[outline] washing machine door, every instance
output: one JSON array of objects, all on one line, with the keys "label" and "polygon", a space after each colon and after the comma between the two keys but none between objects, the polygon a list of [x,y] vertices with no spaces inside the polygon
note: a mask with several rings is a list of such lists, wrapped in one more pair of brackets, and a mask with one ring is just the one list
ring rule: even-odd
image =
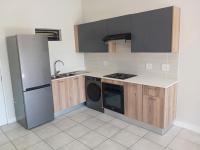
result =
[{"label": "washing machine door", "polygon": [[90,83],[89,85],[88,83],[87,90],[87,94],[88,100],[95,102],[97,102],[101,100],[101,87],[98,85],[94,83]]}]

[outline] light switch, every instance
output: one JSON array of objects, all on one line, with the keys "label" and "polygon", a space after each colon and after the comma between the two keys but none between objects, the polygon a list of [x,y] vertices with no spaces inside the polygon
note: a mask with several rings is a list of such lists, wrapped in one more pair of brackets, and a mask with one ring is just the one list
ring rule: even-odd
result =
[{"label": "light switch", "polygon": [[168,64],[162,64],[162,71],[165,72],[169,72],[170,70],[170,65]]},{"label": "light switch", "polygon": [[153,65],[151,63],[147,63],[146,66],[146,70],[152,70],[153,69]]}]

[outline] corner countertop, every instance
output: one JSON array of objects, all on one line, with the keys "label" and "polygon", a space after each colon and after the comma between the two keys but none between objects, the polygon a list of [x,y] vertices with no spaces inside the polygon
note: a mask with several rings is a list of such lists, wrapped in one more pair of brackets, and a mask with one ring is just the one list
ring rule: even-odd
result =
[{"label": "corner countertop", "polygon": [[128,83],[132,83],[144,85],[158,87],[163,88],[167,88],[177,83],[178,83],[178,81],[177,79],[173,79],[165,77],[161,77],[149,75],[138,75],[138,76],[123,80],[110,78],[106,77],[103,76],[110,74],[112,74],[115,72],[90,72],[88,73],[81,73],[73,76],[56,79],[54,79],[51,81],[56,80],[60,80],[62,79],[75,77],[83,75],[88,76],[95,77],[99,78],[106,79],[114,80]]}]

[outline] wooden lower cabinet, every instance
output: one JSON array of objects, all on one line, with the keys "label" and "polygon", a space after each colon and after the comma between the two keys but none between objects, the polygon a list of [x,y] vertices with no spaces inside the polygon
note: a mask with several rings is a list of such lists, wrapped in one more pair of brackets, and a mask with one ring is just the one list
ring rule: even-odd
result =
[{"label": "wooden lower cabinet", "polygon": [[[164,88],[148,86],[144,85],[129,83],[113,80],[103,79],[102,82],[107,83],[120,85],[124,86],[124,102],[125,116],[151,125],[155,127],[163,129],[169,127],[173,122],[176,116],[176,100],[177,94],[176,96],[177,85],[174,85],[168,88]],[[57,112],[71,107],[79,104],[85,102],[86,98],[85,97],[85,76],[77,76],[79,77],[74,77],[56,80],[52,81],[53,96],[54,102],[54,111]]]},{"label": "wooden lower cabinet", "polygon": [[52,83],[53,96],[54,104],[54,112],[58,112],[62,110],[66,109],[79,104],[85,101],[86,100],[85,95],[85,80],[84,76],[79,76],[77,77],[65,78],[63,79],[53,80]]},{"label": "wooden lower cabinet", "polygon": [[176,85],[175,85],[168,88],[163,88],[147,86],[143,86],[143,122],[144,122],[159,128],[166,128],[170,126],[173,122],[175,118],[176,114]]},{"label": "wooden lower cabinet", "polygon": [[165,129],[163,128],[168,128],[172,124],[175,119],[176,115],[176,100],[177,94],[176,96],[177,85],[174,85],[168,88],[153,87],[151,86],[142,85],[130,83],[124,83],[124,98],[125,116],[129,117],[130,119],[134,119],[151,125],[158,128]]},{"label": "wooden lower cabinet", "polygon": [[152,125],[157,126],[155,127],[163,128],[163,125],[164,103],[165,89],[153,87],[148,86],[144,86],[143,89],[144,92],[143,97],[143,122],[145,122]]},{"label": "wooden lower cabinet", "polygon": [[175,86],[172,86],[166,89],[165,92],[166,93],[165,96],[165,103],[164,110],[165,108],[164,119],[164,127],[167,127],[172,124],[176,117],[176,112],[177,96],[177,85],[173,85]]},{"label": "wooden lower cabinet", "polygon": [[70,106],[74,106],[83,102],[86,100],[85,95],[85,78],[82,76],[78,77],[76,77],[68,80],[69,82],[68,81],[69,91],[69,96]]},{"label": "wooden lower cabinet", "polygon": [[142,85],[129,83],[125,83],[124,86],[124,95],[125,111],[125,116],[127,116],[127,117],[141,121],[142,121],[142,116],[143,118],[142,113],[143,113],[142,110],[143,105],[142,100],[143,102],[142,97]]},{"label": "wooden lower cabinet", "polygon": [[68,95],[68,91],[66,85],[66,80],[62,79],[58,80],[56,80],[52,81],[52,88],[53,94],[54,108],[54,112],[57,112],[66,108],[69,107],[70,104],[69,103],[66,99],[68,98],[66,98]]}]

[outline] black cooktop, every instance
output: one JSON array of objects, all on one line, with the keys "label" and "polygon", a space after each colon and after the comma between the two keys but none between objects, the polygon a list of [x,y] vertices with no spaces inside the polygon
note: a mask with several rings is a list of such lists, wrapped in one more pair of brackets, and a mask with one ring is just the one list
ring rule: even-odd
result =
[{"label": "black cooktop", "polygon": [[104,76],[105,77],[119,79],[124,80],[129,78],[137,76],[138,75],[130,74],[119,73],[115,73],[113,74],[112,74]]}]

